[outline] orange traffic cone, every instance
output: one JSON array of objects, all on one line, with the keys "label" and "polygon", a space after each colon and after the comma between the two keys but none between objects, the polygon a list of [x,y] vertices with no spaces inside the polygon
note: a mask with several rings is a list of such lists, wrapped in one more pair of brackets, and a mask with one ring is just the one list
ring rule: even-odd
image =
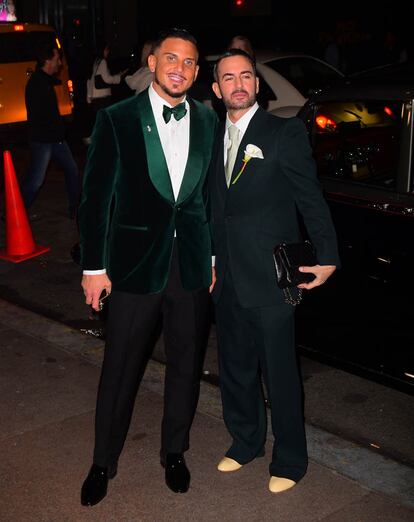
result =
[{"label": "orange traffic cone", "polygon": [[6,233],[6,248],[0,251],[0,259],[4,259],[16,263],[23,261],[49,251],[50,247],[45,247],[35,244],[20,191],[13,164],[10,151],[4,151],[4,172]]}]

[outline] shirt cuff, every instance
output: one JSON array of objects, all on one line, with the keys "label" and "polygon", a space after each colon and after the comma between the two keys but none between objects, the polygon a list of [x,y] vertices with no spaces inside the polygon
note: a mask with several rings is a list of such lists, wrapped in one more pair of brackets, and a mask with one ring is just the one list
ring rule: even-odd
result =
[{"label": "shirt cuff", "polygon": [[210,262],[212,262],[212,266],[215,267],[216,257],[214,254],[212,257],[212,261]]},{"label": "shirt cuff", "polygon": [[101,269],[97,270],[83,270],[83,275],[97,275],[106,274],[106,269]]}]

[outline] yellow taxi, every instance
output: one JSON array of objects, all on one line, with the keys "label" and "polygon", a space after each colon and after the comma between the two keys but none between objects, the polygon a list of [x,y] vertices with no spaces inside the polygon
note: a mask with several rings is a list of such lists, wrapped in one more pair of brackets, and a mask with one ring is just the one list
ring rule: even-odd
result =
[{"label": "yellow taxi", "polygon": [[[61,44],[53,27],[41,24],[16,23],[0,23],[0,129],[13,124],[23,123],[27,121],[27,117],[25,105],[25,87],[29,77],[34,71],[36,67],[36,60],[35,53],[37,46],[43,42],[53,41],[61,51]],[[73,105],[73,85],[69,75],[67,62],[62,51],[62,66],[59,77],[62,84],[55,86],[60,114],[65,117],[72,115]]]}]

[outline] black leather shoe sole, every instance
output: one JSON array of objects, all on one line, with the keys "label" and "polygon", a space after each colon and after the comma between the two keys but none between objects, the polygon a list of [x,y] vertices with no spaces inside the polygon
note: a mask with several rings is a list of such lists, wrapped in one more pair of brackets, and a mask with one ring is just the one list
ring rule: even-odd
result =
[{"label": "black leather shoe sole", "polygon": [[169,489],[175,493],[185,493],[188,491],[189,487],[189,483],[177,486],[175,482],[166,479],[166,485],[167,485]]}]

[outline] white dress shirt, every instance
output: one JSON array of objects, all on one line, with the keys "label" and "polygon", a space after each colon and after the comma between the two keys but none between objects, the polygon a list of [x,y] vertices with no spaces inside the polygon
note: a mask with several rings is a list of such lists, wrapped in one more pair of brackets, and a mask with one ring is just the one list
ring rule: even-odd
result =
[{"label": "white dress shirt", "polygon": [[172,116],[169,122],[165,123],[163,116],[163,106],[173,107],[158,95],[151,84],[149,88],[149,97],[157,128],[168,169],[175,199],[177,199],[183,178],[188,156],[189,148],[190,118],[188,102],[185,99],[185,105],[187,109],[186,115],[178,121]]},{"label": "white dress shirt", "polygon": [[[168,169],[175,200],[177,199],[183,179],[188,156],[189,148],[190,122],[190,108],[187,100],[185,100],[185,105],[187,109],[186,115],[178,121],[177,121],[173,115],[167,124],[163,117],[163,106],[173,107],[168,103],[154,90],[152,82],[148,91],[151,105],[161,143]],[[105,268],[98,270],[84,270],[82,274],[89,275],[95,275],[107,273]]]},{"label": "white dress shirt", "polygon": [[229,118],[227,113],[225,128],[226,128],[224,138],[224,165],[226,165],[227,157],[227,151],[231,145],[229,137],[228,129],[231,125],[235,125],[238,129],[240,133],[239,138],[239,144],[242,139],[253,116],[259,107],[258,103],[256,102],[237,122],[233,123]]}]

